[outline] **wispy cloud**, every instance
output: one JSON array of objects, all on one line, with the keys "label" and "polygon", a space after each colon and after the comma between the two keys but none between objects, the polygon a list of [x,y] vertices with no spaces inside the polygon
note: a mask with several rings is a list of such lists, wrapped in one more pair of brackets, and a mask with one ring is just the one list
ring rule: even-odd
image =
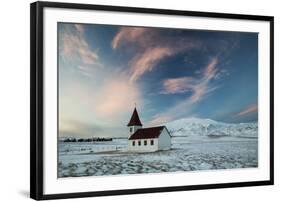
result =
[{"label": "wispy cloud", "polygon": [[80,34],[84,34],[84,32],[85,30],[83,25],[81,24],[74,24],[75,27]]},{"label": "wispy cloud", "polygon": [[174,117],[171,116],[167,114],[164,114],[160,115],[158,114],[154,116],[152,120],[148,122],[148,125],[151,126],[155,126],[160,125],[169,121],[173,120]]},{"label": "wispy cloud", "polygon": [[164,113],[156,114],[153,118],[150,123],[157,124],[161,124],[173,119],[178,118],[184,115],[192,109],[192,106],[202,100],[213,91],[219,87],[217,86],[211,85],[211,81],[215,78],[218,71],[216,67],[218,63],[217,57],[213,57],[210,61],[206,67],[203,70],[198,78],[188,77],[173,78],[167,79],[163,81],[163,85],[164,89],[160,92],[163,94],[171,94],[180,93],[191,92],[191,95],[189,95],[182,101],[178,103],[165,112]]},{"label": "wispy cloud", "polygon": [[218,88],[216,86],[212,86],[210,85],[210,81],[215,78],[216,74],[218,71],[218,69],[216,67],[218,63],[218,60],[215,56],[205,68],[203,72],[203,74],[201,78],[199,78],[197,84],[195,84],[193,89],[193,93],[189,99],[188,98],[188,102],[190,102],[190,104],[196,103],[197,102],[204,98],[204,96]]},{"label": "wispy cloud", "polygon": [[143,37],[143,36],[147,31],[147,29],[146,28],[138,27],[124,27],[120,29],[120,30],[115,36],[112,41],[112,47],[113,49],[117,49],[120,46],[121,42],[133,42],[138,43],[144,40]]},{"label": "wispy cloud", "polygon": [[[88,80],[81,82],[72,82],[64,89],[64,93],[61,97],[61,103],[64,103],[61,109],[67,108],[72,105],[79,105],[81,106],[80,110],[84,112],[84,114],[78,114],[83,117],[94,117],[98,120],[103,120],[109,123],[119,123],[123,121],[122,118],[127,118],[129,112],[131,112],[132,105],[136,102],[140,107],[142,103],[139,89],[136,83],[127,81],[130,80],[129,70],[124,72],[112,71],[109,72],[110,67],[106,68],[95,68],[98,67],[104,67],[93,47],[87,41],[85,37],[86,27],[80,24],[65,25],[60,34],[60,43],[61,53],[64,59],[69,60],[71,64],[75,64],[76,71],[85,76],[89,77],[94,81]],[[69,110],[63,118],[65,120],[75,116],[75,108]],[[116,49],[119,43],[124,42],[122,33],[114,42],[114,46]],[[139,35],[135,32],[142,32],[137,29],[130,33],[129,36],[131,41]],[[68,100],[67,97],[72,97],[72,100]]]},{"label": "wispy cloud", "polygon": [[131,74],[130,81],[134,81],[136,80],[147,71],[152,71],[153,69],[159,62],[160,61],[166,57],[170,56],[174,54],[174,52],[171,48],[167,47],[153,47],[147,49],[143,52],[137,55],[130,61],[131,71],[132,72]]},{"label": "wispy cloud", "polygon": [[77,66],[77,70],[83,75],[90,78],[95,79],[96,77],[96,67],[100,67],[103,65],[99,64],[95,64],[94,66],[92,65],[79,65]]},{"label": "wispy cloud", "polygon": [[212,79],[216,77],[218,70],[216,67],[218,60],[215,56],[203,70],[198,78],[194,77],[182,77],[165,79],[163,82],[163,87],[164,89],[159,93],[164,94],[174,94],[179,93],[192,92],[192,94],[189,98],[191,102],[195,102],[201,99],[205,94],[214,90],[214,87],[209,87],[209,83]]},{"label": "wispy cloud", "polygon": [[70,60],[75,59],[79,59],[82,63],[86,65],[90,65],[95,63],[98,61],[98,57],[97,53],[93,50],[91,48],[85,38],[84,33],[84,29],[83,25],[76,24],[72,26],[71,25],[67,25],[61,35],[61,43],[60,45],[61,49],[60,49],[62,56],[66,59]]},{"label": "wispy cloud", "polygon": [[151,28],[141,28],[127,27],[123,27],[115,36],[112,42],[112,48],[116,49],[122,45],[120,44],[129,45],[133,45],[136,50],[135,54],[129,62],[130,72],[130,81],[133,82],[139,79],[144,73],[151,71],[163,60],[169,57],[177,54],[181,52],[190,49],[197,48],[201,45],[199,42],[186,37],[178,38],[176,42],[173,38],[159,34],[158,32]]},{"label": "wispy cloud", "polygon": [[209,80],[213,78],[214,78],[215,75],[218,70],[216,67],[217,63],[218,65],[218,60],[216,56],[215,59],[214,57],[206,67],[204,70],[203,74],[203,78],[207,80]]},{"label": "wispy cloud", "polygon": [[253,104],[249,106],[244,109],[235,115],[236,117],[239,116],[246,116],[253,113],[257,113],[258,111],[258,106],[257,104]]},{"label": "wispy cloud", "polygon": [[183,93],[188,92],[193,90],[195,85],[195,79],[192,77],[183,77],[179,78],[170,78],[163,81],[163,84],[164,90],[159,93],[163,94],[170,94]]}]

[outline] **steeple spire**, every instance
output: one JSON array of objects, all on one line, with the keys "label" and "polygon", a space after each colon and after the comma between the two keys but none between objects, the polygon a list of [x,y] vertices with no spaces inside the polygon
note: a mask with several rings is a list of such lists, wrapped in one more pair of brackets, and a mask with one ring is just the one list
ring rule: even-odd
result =
[{"label": "steeple spire", "polygon": [[142,124],[139,117],[138,113],[136,109],[136,108],[135,106],[133,113],[129,122],[127,125],[128,126],[142,126]]}]

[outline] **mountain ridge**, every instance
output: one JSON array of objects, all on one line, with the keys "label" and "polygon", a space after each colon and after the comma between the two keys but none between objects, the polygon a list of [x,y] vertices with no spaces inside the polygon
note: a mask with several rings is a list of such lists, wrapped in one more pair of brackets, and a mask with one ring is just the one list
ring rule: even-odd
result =
[{"label": "mountain ridge", "polygon": [[247,137],[258,137],[258,122],[244,123],[229,123],[221,122],[210,119],[205,119],[192,117],[190,118],[184,118],[172,121],[165,124],[172,136],[176,137],[177,136],[218,136],[216,137],[222,136],[226,136]]}]

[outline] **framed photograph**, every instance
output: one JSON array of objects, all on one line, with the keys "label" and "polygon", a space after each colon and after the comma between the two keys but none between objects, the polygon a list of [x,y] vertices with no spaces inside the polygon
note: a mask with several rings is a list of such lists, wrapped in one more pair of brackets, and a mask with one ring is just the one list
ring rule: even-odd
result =
[{"label": "framed photograph", "polygon": [[273,73],[274,57],[273,49],[274,17],[265,16],[124,7],[50,2],[36,2],[31,4],[31,151],[30,189],[31,197],[35,200],[176,191],[264,185],[273,185]]}]

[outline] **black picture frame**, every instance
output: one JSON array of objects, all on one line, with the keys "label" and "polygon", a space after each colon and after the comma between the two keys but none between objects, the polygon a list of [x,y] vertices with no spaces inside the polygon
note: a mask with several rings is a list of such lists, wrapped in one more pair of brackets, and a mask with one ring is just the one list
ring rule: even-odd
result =
[{"label": "black picture frame", "polygon": [[[37,200],[70,198],[115,195],[134,194],[145,193],[180,191],[206,189],[252,186],[269,185],[274,185],[274,85],[274,17],[270,16],[248,15],[221,13],[175,10],[128,7],[112,6],[96,5],[69,3],[47,2],[36,2],[31,4],[30,9],[30,69],[30,82],[31,86],[30,91],[30,173],[30,197]],[[43,88],[43,28],[43,24],[44,20],[43,9],[48,7],[49,8],[74,9],[87,10],[112,11],[136,13],[158,14],[183,16],[204,17],[245,20],[266,21],[270,23],[270,89],[268,89],[270,92],[270,129],[269,133],[270,137],[270,179],[265,181],[256,181],[232,183],[211,184],[197,185],[149,188],[122,190],[102,191],[55,194],[47,195],[43,193],[43,135],[43,112],[44,99]]]}]

